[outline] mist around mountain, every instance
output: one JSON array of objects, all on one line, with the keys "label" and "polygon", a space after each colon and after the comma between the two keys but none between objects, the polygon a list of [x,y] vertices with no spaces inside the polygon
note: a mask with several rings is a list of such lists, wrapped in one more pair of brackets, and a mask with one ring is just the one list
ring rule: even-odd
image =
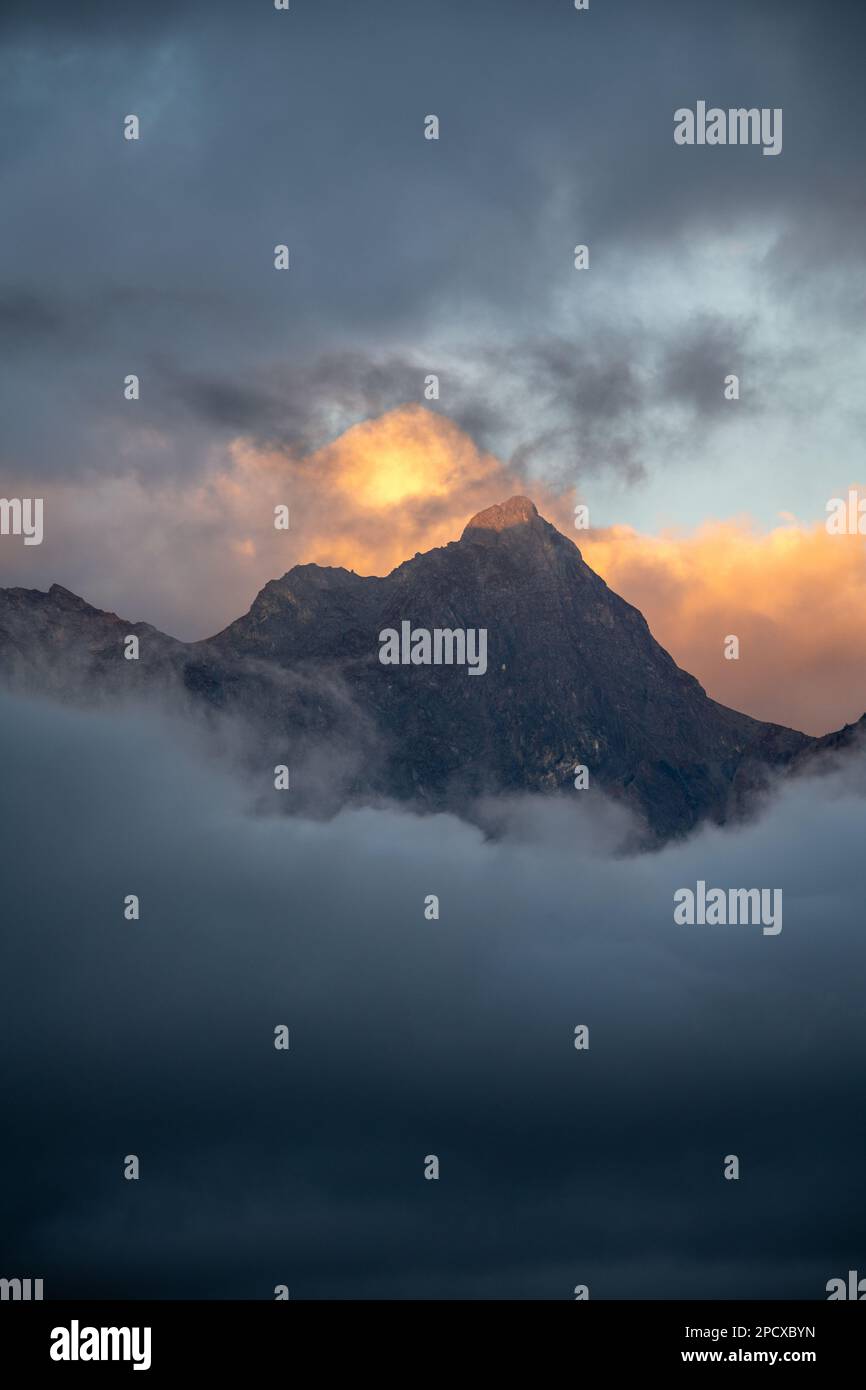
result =
[{"label": "mist around mountain", "polygon": [[[423,810],[471,813],[481,799],[524,792],[614,798],[634,813],[640,836],[654,842],[688,833],[706,819],[720,825],[749,813],[775,776],[840,753],[857,741],[866,721],[820,740],[719,705],[654,639],[641,613],[614,593],[583,560],[576,545],[540,516],[529,498],[514,497],[471,518],[459,540],[408,560],[384,577],[365,577],[345,569],[303,564],[265,585],[246,614],[209,639],[185,644],[145,624],[100,611],[56,583],[48,590],[0,590],[0,677],[8,687],[105,707],[129,699],[154,702],[203,718],[218,744],[272,785],[274,767],[288,768],[291,793],[282,808],[332,815],[343,804],[409,802]],[[382,633],[404,631],[485,632],[484,672],[458,665],[382,664]],[[138,639],[136,659],[126,659],[129,637]]]},{"label": "mist around mountain", "polygon": [[[856,726],[819,740],[722,708],[655,642],[639,612],[616,596],[524,498],[475,516],[457,542],[408,561],[383,579],[305,564],[265,586],[246,615],[207,641],[189,644],[96,609],[61,587],[0,593],[0,756],[7,804],[0,1014],[8,1139],[0,1154],[0,1224],[7,1267],[38,1272],[50,1297],[269,1299],[282,1283],[295,1299],[570,1299],[580,1283],[596,1298],[824,1298],[827,1280],[856,1265],[863,1244],[862,1121],[851,1100],[864,1085],[860,853],[866,820],[866,761]],[[486,668],[381,663],[381,632],[412,627],[487,627]],[[699,883],[784,894],[784,929],[770,936],[759,923],[681,924],[674,915],[679,893]],[[124,1182],[123,1155],[140,1157],[141,1181]],[[728,1154],[739,1156],[741,1181],[724,1181]],[[275,765],[290,766],[290,789],[275,790]],[[578,760],[591,770],[586,791],[572,785]],[[274,1050],[274,1028],[290,1029],[290,1051]],[[427,1154],[441,1162],[439,1181],[424,1181]]]},{"label": "mist around mountain", "polygon": [[[250,813],[245,784],[190,735],[199,725],[134,703],[94,711],[0,693],[0,761],[5,799],[0,1071],[6,1126],[0,1157],[0,1241],[6,1268],[44,1276],[46,1298],[272,1298],[277,1283],[302,1299],[572,1299],[578,1283],[595,1299],[825,1299],[827,1280],[857,1265],[866,1240],[861,1096],[865,1084],[861,843],[866,832],[866,759],[855,756],[826,778],[786,778],[760,818],[746,825],[705,826],[646,855],[620,852],[628,811],[605,797],[499,796],[490,830],[451,814],[417,815],[411,805],[345,807],[330,819]],[[771,937],[755,925],[683,926],[673,921],[674,892],[700,878],[712,884],[783,887],[785,929]],[[123,1181],[124,1155],[140,1157],[141,1181]],[[740,1181],[724,1181],[725,1155],[740,1157]],[[290,1028],[290,1051],[274,1051],[274,1027]],[[424,1158],[439,1156],[440,1180],[424,1181]],[[139,895],[140,920],[124,919],[126,894]],[[574,1049],[576,1025],[588,1028],[588,1050]],[[438,919],[424,916],[427,894],[439,897]]]}]

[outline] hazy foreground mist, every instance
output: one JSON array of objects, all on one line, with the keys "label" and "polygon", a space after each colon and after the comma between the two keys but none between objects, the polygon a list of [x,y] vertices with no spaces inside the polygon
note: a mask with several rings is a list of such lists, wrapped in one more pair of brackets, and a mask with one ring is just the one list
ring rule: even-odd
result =
[{"label": "hazy foreground mist", "polygon": [[[864,762],[852,762],[847,774],[786,787],[757,823],[731,833],[713,830],[651,856],[622,857],[622,814],[597,801],[524,800],[487,809],[496,837],[449,816],[423,817],[400,810],[351,810],[325,822],[262,814],[273,772],[256,788],[206,761],[183,725],[139,710],[106,716],[6,698],[0,704],[4,805],[4,917],[0,1003],[5,1108],[0,1256],[3,1274],[45,1278],[46,1296],[271,1298],[278,1282],[298,1297],[566,1298],[583,1282],[593,1297],[825,1297],[825,1281],[866,1262],[863,1185],[865,1044],[863,922]],[[782,887],[785,927],[776,938],[753,926],[674,926],[673,891],[703,878],[712,886]],[[123,897],[140,895],[141,922],[123,921]],[[740,1155],[741,1181],[723,1180],[724,1155]],[[123,1158],[140,1156],[141,1181],[123,1180]],[[273,1028],[290,1026],[291,1051],[274,1051]],[[441,1181],[423,1180],[424,1156],[438,1154]],[[576,1024],[590,1025],[590,1051],[573,1050]],[[441,920],[424,920],[424,897],[440,896]]]}]

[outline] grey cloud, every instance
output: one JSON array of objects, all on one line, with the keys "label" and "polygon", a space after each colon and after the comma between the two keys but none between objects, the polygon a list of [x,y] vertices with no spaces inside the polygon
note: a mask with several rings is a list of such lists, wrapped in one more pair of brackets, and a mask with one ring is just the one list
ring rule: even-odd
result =
[{"label": "grey cloud", "polygon": [[702,419],[719,414],[730,408],[723,391],[725,379],[729,374],[737,374],[743,389],[741,404],[744,409],[756,409],[755,394],[746,388],[748,374],[754,363],[754,350],[751,345],[748,326],[703,316],[687,326],[685,332],[666,348],[662,355],[658,383],[666,399],[685,406],[699,413]]},{"label": "grey cloud", "polygon": [[32,290],[17,289],[10,286],[0,293],[0,338],[8,338],[10,346],[18,350],[30,340],[56,337],[59,331],[68,321],[55,301]]},{"label": "grey cloud", "polygon": [[[152,366],[160,392],[148,391],[149,422],[182,428],[174,407],[187,400],[205,428],[252,427],[302,444],[322,441],[332,414],[361,416],[419,393],[414,367],[435,371],[433,346],[520,355],[530,341],[555,340],[550,320],[574,286],[569,250],[579,236],[592,244],[595,276],[620,252],[639,268],[652,253],[752,222],[776,229],[778,254],[761,272],[777,296],[823,279],[842,308],[861,259],[858,120],[863,101],[855,55],[863,14],[846,5],[831,30],[813,5],[731,5],[709,44],[701,8],[676,0],[593,14],[591,28],[558,1],[475,6],[378,3],[375,35],[363,10],[332,0],[303,15],[260,14],[226,4],[115,8],[100,4],[3,8],[8,44],[0,140],[7,187],[4,257],[6,453],[41,477],[117,467],[114,435],[95,441],[92,430],[109,410],[118,370]],[[481,373],[477,391],[456,390],[457,417],[558,481],[574,466],[607,466],[634,482],[649,468],[637,370],[628,339],[599,347],[600,314],[593,313],[573,346],[574,379],[551,398],[540,378],[546,417],[498,429]],[[786,150],[772,162],[749,150],[682,150],[672,145],[672,110],[699,94],[785,106]],[[698,353],[684,377],[689,404],[712,415],[718,398],[697,375]],[[131,105],[144,112],[144,138],[134,149],[121,140],[118,122]],[[281,278],[271,268],[272,246],[285,238],[292,246],[293,270]],[[435,147],[421,139],[421,119],[429,108],[443,118],[443,138]],[[175,458],[194,470],[208,440],[182,438]],[[651,357],[665,356],[667,327],[645,327]],[[805,276],[796,256],[802,230],[815,249]],[[804,303],[804,334],[821,305]],[[514,77],[503,105],[502,72]],[[105,47],[125,42],[120,62]],[[672,42],[688,61],[670,63]],[[520,409],[535,403],[525,388]]]},{"label": "grey cloud", "polygon": [[[866,1234],[859,1195],[863,1128],[855,1103],[864,1078],[859,865],[865,813],[861,781],[792,786],[749,830],[713,832],[643,859],[619,855],[615,819],[605,828],[568,806],[535,801],[494,807],[495,836],[454,820],[386,810],[343,813],[327,823],[250,814],[249,788],[201,759],[186,734],[147,715],[101,717],[3,699],[2,768],[14,815],[3,831],[9,872],[2,1004],[7,1132],[2,1205],[3,1263],[40,1272],[51,1295],[271,1297],[274,1283],[287,1281],[294,1297],[570,1297],[574,1282],[589,1282],[594,1297],[822,1297],[826,1279],[859,1260]],[[699,877],[718,884],[778,883],[785,891],[785,929],[772,940],[753,928],[674,927],[672,892]],[[130,890],[142,895],[142,922],[123,923],[119,905]],[[130,1151],[142,1157],[142,1181],[124,1183],[120,1163]],[[740,1184],[722,1180],[722,1158],[735,1151],[743,1162]],[[290,1025],[291,1052],[273,1051],[274,1024]],[[422,1180],[425,1154],[441,1156],[441,1182]],[[427,893],[441,894],[441,921],[424,922]],[[572,1049],[576,1023],[590,1024],[590,1051]]]},{"label": "grey cloud", "polygon": [[225,375],[198,376],[169,361],[160,363],[160,374],[165,390],[205,425],[231,431],[242,430],[263,441],[273,441],[304,454],[323,446],[349,425],[411,401],[422,402],[427,370],[420,358],[402,354],[374,354],[348,350],[323,354],[318,358],[268,366],[245,380]]},{"label": "grey cloud", "polygon": [[[435,351],[379,355],[357,351],[327,354],[317,360],[265,369],[246,383],[227,377],[196,378],[164,364],[165,386],[198,418],[213,428],[240,429],[303,453],[321,446],[352,423],[415,400],[445,413],[469,433],[479,446],[493,451],[523,476],[571,486],[575,477],[610,471],[635,484],[645,475],[648,446],[658,438],[660,409],[674,404],[700,413],[702,423],[721,410],[723,380],[728,371],[750,366],[754,359],[747,325],[706,317],[682,330],[627,335],[600,331],[589,344],[561,336],[533,337],[496,350],[483,343],[463,343],[443,367]],[[440,402],[423,401],[424,382],[429,370],[440,376]]]},{"label": "grey cloud", "polygon": [[25,0],[5,0],[0,21],[0,29],[23,35],[35,34],[44,42],[56,31],[88,41],[101,37],[116,41],[117,35],[129,31],[144,31],[150,33],[170,16],[190,18],[195,12],[213,8],[203,0],[198,4],[189,0],[180,8],[169,0],[151,0],[145,12],[134,6],[120,9],[109,0],[77,0],[73,7],[60,0],[45,0],[36,8]]}]

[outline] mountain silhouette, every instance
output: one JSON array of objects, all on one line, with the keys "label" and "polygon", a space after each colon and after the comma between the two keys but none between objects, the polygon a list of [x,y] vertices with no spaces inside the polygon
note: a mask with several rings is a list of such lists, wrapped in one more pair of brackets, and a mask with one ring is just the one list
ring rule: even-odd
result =
[{"label": "mountain silhouette", "polygon": [[[522,791],[591,795],[596,788],[627,803],[657,840],[685,833],[706,818],[721,823],[740,813],[769,776],[853,743],[864,721],[822,741],[719,705],[655,640],[640,612],[617,595],[585,564],[576,545],[542,518],[529,498],[514,497],[471,518],[459,540],[406,561],[385,577],[363,577],[345,569],[303,564],[264,586],[247,613],[210,639],[189,644],[94,608],[57,584],[47,591],[0,589],[0,675],[14,687],[107,702],[123,696],[181,695],[189,708],[238,722],[250,732],[249,759],[289,765],[300,805],[313,778],[334,807],[347,799],[398,798],[431,808],[460,809],[481,795]],[[465,664],[382,664],[380,633],[402,631],[405,623],[413,630],[487,631],[486,671],[472,679]],[[124,638],[139,638],[139,660],[124,659]],[[589,792],[573,790],[578,766],[588,769]]]}]

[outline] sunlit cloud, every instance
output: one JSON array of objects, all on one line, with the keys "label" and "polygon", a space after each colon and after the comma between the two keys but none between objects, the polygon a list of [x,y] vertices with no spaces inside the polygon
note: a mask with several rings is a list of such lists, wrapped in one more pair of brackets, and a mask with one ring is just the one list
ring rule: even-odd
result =
[{"label": "sunlit cloud", "polygon": [[[586,560],[614,589],[642,611],[656,637],[685,669],[697,676],[713,698],[750,714],[813,733],[823,733],[859,718],[866,710],[866,541],[862,536],[829,536],[822,520],[810,525],[792,522],[761,534],[748,518],[709,522],[691,534],[643,535],[630,528],[616,527],[589,535],[580,545]],[[723,642],[730,634],[740,638],[739,660],[725,659]]]},{"label": "sunlit cloud", "polygon": [[[712,697],[755,716],[821,734],[860,717],[866,707],[866,543],[861,536],[828,536],[823,518],[807,524],[786,513],[782,525],[763,533],[748,516],[707,522],[695,531],[646,534],[626,526],[576,532],[573,514],[576,493],[555,494],[482,449],[453,420],[412,403],[354,425],[313,453],[303,454],[241,437],[211,452],[195,478],[137,473],[52,486],[45,493],[45,544],[18,551],[15,582],[43,588],[58,581],[98,606],[154,624],[186,640],[208,636],[244,612],[263,585],[301,563],[341,566],[366,574],[386,574],[413,555],[457,540],[471,515],[518,492],[531,495],[541,513],[578,544],[586,560],[615,590],[644,613],[654,634],[682,666],[697,676]],[[740,660],[725,660],[723,643],[730,634],[740,638]],[[288,531],[274,527],[274,508],[288,505],[291,519]]]}]

